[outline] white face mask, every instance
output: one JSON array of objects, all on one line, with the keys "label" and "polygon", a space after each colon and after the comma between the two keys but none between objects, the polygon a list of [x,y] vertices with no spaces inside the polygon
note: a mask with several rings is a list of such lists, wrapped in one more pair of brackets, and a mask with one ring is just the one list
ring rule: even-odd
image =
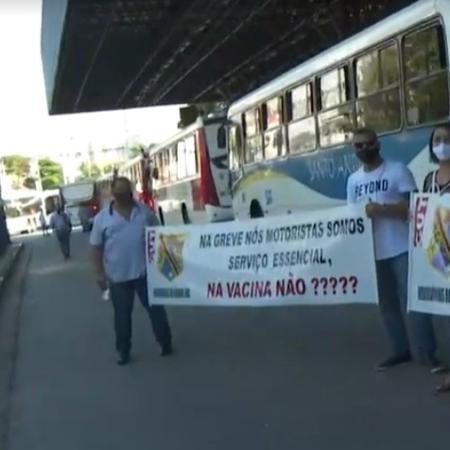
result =
[{"label": "white face mask", "polygon": [[450,160],[450,144],[440,143],[440,144],[433,146],[433,152],[437,158],[441,161]]}]

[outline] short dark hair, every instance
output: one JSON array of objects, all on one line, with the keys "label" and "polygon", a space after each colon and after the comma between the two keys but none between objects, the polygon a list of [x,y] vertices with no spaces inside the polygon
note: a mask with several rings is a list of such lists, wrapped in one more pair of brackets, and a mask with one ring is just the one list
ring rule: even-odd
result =
[{"label": "short dark hair", "polygon": [[131,191],[132,189],[132,184],[130,180],[126,177],[122,176],[119,176],[114,178],[111,184],[111,189],[113,189],[120,183],[124,183],[128,185]]},{"label": "short dark hair", "polygon": [[364,127],[360,127],[362,128],[358,128],[353,131],[353,137],[359,135],[368,135],[372,137],[374,139],[378,139],[378,135],[377,134],[373,129]]},{"label": "short dark hair", "polygon": [[430,136],[429,141],[429,156],[431,161],[437,164],[439,163],[439,159],[436,156],[433,151],[433,140],[436,130],[441,129],[446,129],[450,134],[450,123],[448,122],[444,122],[442,123],[437,125],[433,130]]}]

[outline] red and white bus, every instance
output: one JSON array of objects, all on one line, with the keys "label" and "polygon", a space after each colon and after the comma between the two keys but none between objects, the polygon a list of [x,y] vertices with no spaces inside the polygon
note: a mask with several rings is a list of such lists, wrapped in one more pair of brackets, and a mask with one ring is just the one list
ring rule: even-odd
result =
[{"label": "red and white bus", "polygon": [[233,220],[231,192],[229,186],[229,176],[225,118],[222,116],[214,118],[198,118],[196,122],[152,150],[150,156],[150,163],[152,168],[153,192],[156,200],[158,213],[162,223],[171,224],[203,223]]},{"label": "red and white bus", "polygon": [[198,118],[196,122],[152,149],[149,155],[145,152],[119,167],[115,173],[106,175],[99,179],[97,183],[101,198],[109,199],[110,184],[115,175],[126,176],[134,183],[137,197],[156,211],[162,224],[205,223],[232,220],[232,201],[229,186],[229,177],[225,119],[222,115],[220,118]]}]

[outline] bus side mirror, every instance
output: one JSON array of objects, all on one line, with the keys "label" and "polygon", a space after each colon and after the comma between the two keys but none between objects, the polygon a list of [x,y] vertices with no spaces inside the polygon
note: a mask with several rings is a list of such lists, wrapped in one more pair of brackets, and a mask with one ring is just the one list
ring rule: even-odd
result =
[{"label": "bus side mirror", "polygon": [[217,143],[218,147],[222,149],[226,148],[226,129],[224,125],[221,125],[218,130],[217,133]]},{"label": "bus side mirror", "polygon": [[159,171],[157,167],[154,167],[152,171],[152,175],[153,179],[158,180],[159,178]]}]

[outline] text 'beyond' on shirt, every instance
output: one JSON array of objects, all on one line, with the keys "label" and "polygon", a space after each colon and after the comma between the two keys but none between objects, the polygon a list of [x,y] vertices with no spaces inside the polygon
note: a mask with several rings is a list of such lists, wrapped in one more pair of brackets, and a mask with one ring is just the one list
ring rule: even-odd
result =
[{"label": "text 'beyond' on shirt", "polygon": [[[347,187],[347,197],[348,203],[362,203],[375,202],[381,204],[394,204],[406,199],[405,194],[410,193],[416,190],[416,184],[413,175],[404,164],[394,161],[385,161],[376,169],[367,173],[362,167],[349,177]],[[375,254],[376,260],[392,258],[408,251],[409,240],[409,226],[407,221],[394,218],[380,217],[373,220]]]},{"label": "text 'beyond' on shirt", "polygon": [[91,234],[90,241],[91,245],[103,248],[103,260],[105,272],[108,279],[114,283],[122,282],[139,278],[145,275],[146,269],[145,244],[145,230],[146,226],[150,226],[159,225],[157,217],[151,210],[141,203],[136,203],[131,213],[130,220],[126,220],[125,218],[112,208],[108,207],[104,209],[96,216]]}]

